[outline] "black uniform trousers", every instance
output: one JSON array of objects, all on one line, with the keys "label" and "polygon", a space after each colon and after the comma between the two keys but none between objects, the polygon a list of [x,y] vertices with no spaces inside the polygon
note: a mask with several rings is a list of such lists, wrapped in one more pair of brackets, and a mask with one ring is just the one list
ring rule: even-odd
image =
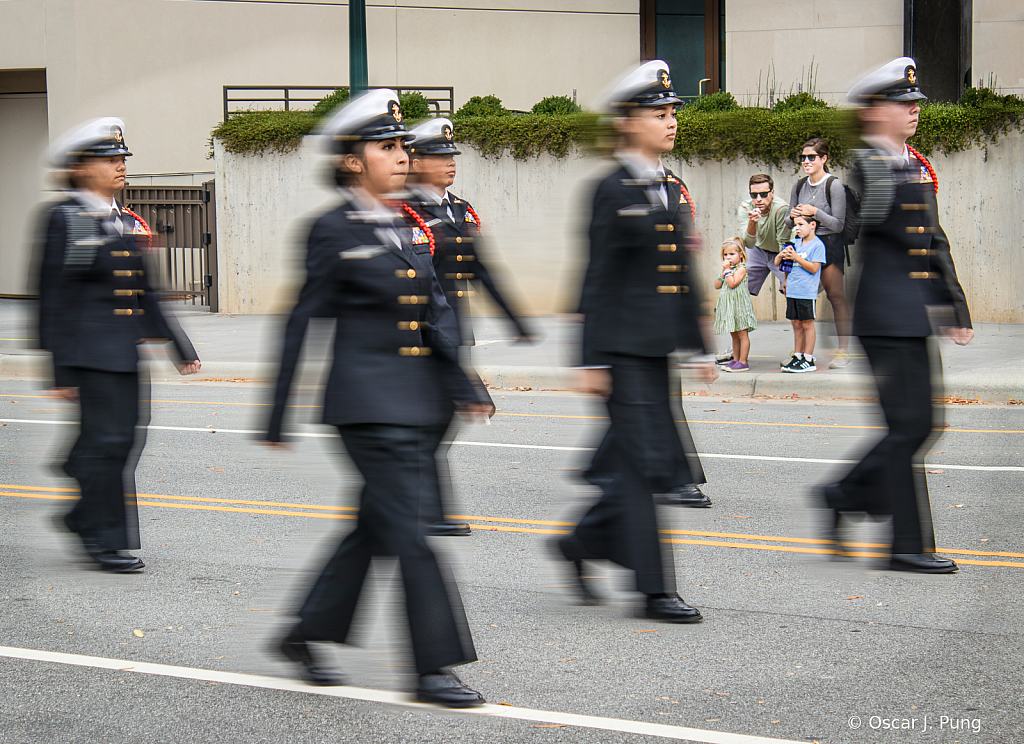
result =
[{"label": "black uniform trousers", "polygon": [[65,523],[87,543],[103,549],[114,550],[139,549],[140,543],[134,472],[139,453],[144,445],[145,429],[137,436],[136,428],[140,421],[140,377],[139,373],[115,372],[80,368],[65,368],[67,379],[72,380],[79,391],[81,418],[79,435],[63,466],[66,473],[78,481],[80,489],[80,499],[65,517]]},{"label": "black uniform trousers", "polygon": [[344,643],[348,638],[358,600],[373,557],[397,557],[402,578],[415,665],[419,675],[477,659],[455,583],[448,579],[428,544],[419,520],[424,473],[432,471],[436,440],[429,427],[382,424],[352,424],[337,426],[349,455],[365,479],[356,528],[347,535],[320,575],[300,611],[301,631],[306,638]]},{"label": "black uniform trousers", "polygon": [[453,414],[447,421],[423,428],[434,453],[430,463],[433,467],[423,472],[421,507],[421,519],[424,524],[431,524],[446,518],[452,495],[452,481],[448,457],[448,453],[456,432]]},{"label": "black uniform trousers", "polygon": [[[674,487],[706,484],[707,480],[683,412],[681,400],[681,383],[678,370],[669,369],[670,417],[665,423],[665,429],[661,436],[652,439],[647,455],[650,468],[652,489],[655,494],[669,493]],[[600,486],[610,478],[611,474],[597,469],[610,465],[612,461],[607,455],[613,440],[612,428],[609,428],[597,449],[590,465],[582,476],[594,485]]]},{"label": "black uniform trousers", "polygon": [[850,472],[839,484],[842,494],[842,503],[829,505],[839,511],[864,512],[874,515],[891,515],[893,527],[892,553],[912,553],[935,552],[935,541],[923,461],[924,445],[934,436],[933,373],[941,374],[941,360],[936,371],[929,358],[928,338],[880,337],[861,336],[860,341],[867,356],[878,386],[880,403],[888,429],[887,433]]},{"label": "black uniform trousers", "polygon": [[607,404],[611,427],[589,470],[604,475],[598,482],[604,494],[584,516],[571,534],[562,540],[561,545],[569,558],[606,559],[634,571],[637,590],[648,595],[675,592],[674,571],[662,548],[653,493],[663,488],[666,466],[679,462],[671,456],[677,437],[666,434],[676,427],[669,398],[668,358],[609,355],[611,363],[612,392]]}]

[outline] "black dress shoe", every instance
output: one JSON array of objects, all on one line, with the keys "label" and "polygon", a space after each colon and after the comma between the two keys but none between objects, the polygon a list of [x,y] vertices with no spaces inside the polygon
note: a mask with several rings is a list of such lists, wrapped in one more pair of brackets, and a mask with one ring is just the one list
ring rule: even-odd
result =
[{"label": "black dress shoe", "polygon": [[345,684],[344,678],[335,670],[323,662],[307,640],[302,636],[298,629],[299,625],[295,627],[278,645],[279,652],[286,658],[300,665],[300,678],[309,684],[317,686],[341,686]]},{"label": "black dress shoe", "polygon": [[673,488],[670,492],[657,495],[658,502],[663,504],[686,507],[697,508],[708,508],[712,506],[711,500],[695,485],[685,485]]},{"label": "black dress shoe", "polygon": [[465,685],[455,674],[449,671],[439,671],[439,672],[421,675],[416,692],[416,698],[419,702],[436,704],[451,708],[464,708],[480,706],[486,702],[481,694]]},{"label": "black dress shoe", "polygon": [[958,565],[952,560],[933,553],[919,553],[917,554],[891,554],[890,570],[924,573],[939,574],[958,572]]},{"label": "black dress shoe", "polygon": [[99,564],[100,570],[116,573],[125,573],[137,571],[145,567],[142,560],[124,551],[102,549],[86,545],[86,550],[89,556]]},{"label": "black dress shoe", "polygon": [[582,559],[571,556],[566,550],[562,542],[563,538],[556,538],[549,543],[552,554],[557,558],[570,562],[572,569],[569,578],[570,588],[577,597],[579,604],[587,606],[597,605],[601,603],[601,598],[593,592],[583,574],[584,570]]},{"label": "black dress shoe", "polygon": [[426,527],[426,534],[432,536],[468,536],[473,533],[468,523],[447,519],[443,519],[434,522],[428,523]]},{"label": "black dress shoe", "polygon": [[698,623],[704,620],[699,610],[688,605],[677,595],[667,596],[648,596],[646,606],[642,616],[652,619],[672,623]]}]

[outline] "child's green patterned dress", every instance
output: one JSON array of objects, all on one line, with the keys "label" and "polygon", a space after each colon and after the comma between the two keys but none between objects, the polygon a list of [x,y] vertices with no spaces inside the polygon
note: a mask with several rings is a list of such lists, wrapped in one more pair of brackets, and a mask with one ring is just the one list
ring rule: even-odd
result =
[{"label": "child's green patterned dress", "polygon": [[[719,336],[742,330],[753,330],[757,328],[757,323],[748,287],[748,278],[746,272],[741,282],[735,288],[730,288],[724,283],[719,295],[715,312],[714,333]],[[744,264],[739,264],[735,269],[746,268]]]}]

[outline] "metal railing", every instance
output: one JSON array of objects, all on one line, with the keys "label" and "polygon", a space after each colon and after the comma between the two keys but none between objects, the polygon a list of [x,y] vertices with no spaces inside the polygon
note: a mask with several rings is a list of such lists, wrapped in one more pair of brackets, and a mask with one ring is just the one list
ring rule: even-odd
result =
[{"label": "metal railing", "polygon": [[[286,111],[297,110],[310,110],[323,98],[343,86],[232,86],[224,85],[223,90],[223,112],[225,122],[231,115],[253,111],[280,110]],[[451,116],[454,111],[454,87],[434,86],[404,86],[391,88],[399,94],[418,92],[424,95],[435,116]],[[390,86],[370,86],[371,89],[386,88]]]},{"label": "metal railing", "polygon": [[149,224],[153,237],[153,244],[149,257],[149,270],[153,272],[152,284],[163,300],[176,300],[188,305],[209,307],[211,312],[218,312],[217,260],[214,181],[210,180],[199,186],[174,186],[126,187],[121,195],[121,200]]}]

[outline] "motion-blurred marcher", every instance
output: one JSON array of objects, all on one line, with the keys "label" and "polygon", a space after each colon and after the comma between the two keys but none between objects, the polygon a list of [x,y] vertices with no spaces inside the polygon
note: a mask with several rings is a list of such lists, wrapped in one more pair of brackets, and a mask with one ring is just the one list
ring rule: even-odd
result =
[{"label": "motion-blurred marcher", "polygon": [[854,151],[854,185],[862,197],[860,245],[863,264],[853,315],[853,333],[860,338],[878,385],[880,402],[888,429],[886,436],[837,484],[821,487],[819,495],[830,511],[830,536],[842,554],[842,516],[857,513],[891,517],[893,532],[890,565],[891,569],[927,573],[950,573],[957,570],[956,562],[935,554],[935,541],[923,457],[939,408],[932,405],[942,361],[931,362],[929,340],[934,324],[961,346],[974,338],[967,301],[957,277],[948,239],[938,221],[937,179],[928,161],[905,143],[917,130],[920,102],[927,97],[920,90],[914,59],[903,57],[884,65],[855,84],[847,99],[858,107],[864,130],[862,149]]},{"label": "motion-blurred marcher", "polygon": [[[478,282],[484,286],[515,327],[518,340],[531,338],[524,323],[513,310],[500,291],[482,259],[478,244],[481,240],[480,218],[469,202],[448,192],[456,174],[456,155],[461,154],[454,143],[452,122],[445,118],[433,118],[412,130],[413,141],[409,148],[410,162],[408,214],[421,231],[431,231],[434,238],[433,265],[445,297],[456,313],[463,344],[473,344],[469,299],[473,283]],[[449,421],[437,427],[438,452],[436,458],[438,474],[430,474],[429,481],[439,487],[434,498],[424,498],[422,514],[430,535],[465,536],[472,533],[468,524],[450,518],[452,482],[447,455],[456,430]]]},{"label": "motion-blurred marcher", "polygon": [[[143,221],[113,198],[125,186],[126,158],[131,155],[124,141],[124,124],[119,118],[107,117],[84,123],[50,147],[49,163],[59,171],[67,189],[66,198],[46,208],[40,234],[39,319],[40,345],[53,353],[55,395],[80,404],[80,433],[64,464],[64,471],[79,482],[81,498],[60,522],[79,537],[88,555],[106,571],[129,572],[145,567],[141,559],[126,552],[140,547],[134,468],[143,445],[150,401],[140,385],[138,345],[144,341],[171,340],[178,357],[181,374],[198,372],[201,365],[190,342],[170,317],[165,317],[148,280],[142,254],[150,235]],[[141,434],[135,435],[141,417]]]},{"label": "motion-blurred marcher", "polygon": [[429,495],[423,474],[433,472],[438,429],[449,419],[451,407],[487,416],[494,408],[483,386],[472,383],[458,363],[458,326],[433,271],[428,236],[414,235],[401,216],[383,200],[404,187],[409,161],[403,145],[410,137],[394,90],[368,91],[333,114],[321,135],[343,203],[315,220],[307,237],[307,278],[286,327],[279,375],[266,440],[281,443],[283,418],[301,347],[311,317],[332,317],[336,322],[333,360],[324,397],[323,422],[337,427],[347,452],[364,479],[357,522],[323,570],[298,613],[300,620],[280,644],[282,654],[301,665],[304,679],[318,685],[344,684],[343,679],[320,660],[313,641],[347,642],[363,584],[373,558],[398,557],[418,684],[416,699],[456,708],[483,704],[483,696],[461,683],[449,668],[477,659],[458,594],[430,547],[420,520],[421,500]]},{"label": "motion-blurred marcher", "polygon": [[[605,399],[611,424],[590,468],[589,478],[604,492],[571,533],[557,542],[558,553],[572,564],[574,586],[584,603],[598,601],[583,576],[583,560],[608,559],[635,572],[636,589],[647,597],[642,613],[649,618],[680,623],[700,622],[702,614],[677,596],[672,556],[666,555],[660,542],[654,495],[697,480],[692,474],[680,478],[678,469],[687,467],[674,418],[683,412],[670,402],[669,355],[679,349],[706,349],[700,322],[697,287],[688,279],[693,223],[680,179],[665,169],[659,158],[673,147],[677,126],[674,107],[681,102],[672,89],[667,64],[656,59],[639,67],[612,87],[606,105],[620,136],[613,172],[598,182],[594,195],[589,231],[590,257],[579,305],[583,320],[582,360],[585,389]],[[702,365],[710,381],[715,373],[711,361]]]}]

